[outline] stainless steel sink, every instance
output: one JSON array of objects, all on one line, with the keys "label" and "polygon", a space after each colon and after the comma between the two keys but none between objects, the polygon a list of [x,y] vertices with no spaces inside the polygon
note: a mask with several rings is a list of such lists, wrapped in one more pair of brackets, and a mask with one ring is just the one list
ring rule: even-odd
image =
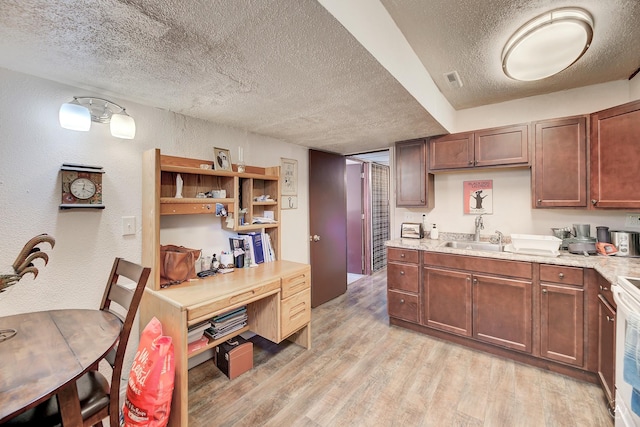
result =
[{"label": "stainless steel sink", "polygon": [[446,241],[439,246],[442,247],[446,247],[458,249],[485,251],[501,252],[504,251],[504,245],[500,245],[486,242],[480,242],[458,241]]}]

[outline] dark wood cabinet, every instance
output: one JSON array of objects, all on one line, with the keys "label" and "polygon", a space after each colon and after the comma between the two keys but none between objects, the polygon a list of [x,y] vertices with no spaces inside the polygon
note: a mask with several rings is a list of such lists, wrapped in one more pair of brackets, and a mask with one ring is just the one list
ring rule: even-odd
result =
[{"label": "dark wood cabinet", "polygon": [[471,285],[472,275],[468,273],[427,267],[423,269],[423,323],[427,326],[463,336],[472,336],[472,308]]},{"label": "dark wood cabinet", "polygon": [[397,142],[395,146],[396,192],[396,206],[401,207],[434,207],[434,179],[433,175],[428,173],[426,166],[426,143],[425,139],[418,139],[409,141]]},{"label": "dark wood cabinet", "polygon": [[640,186],[638,182],[637,170],[640,157],[640,144],[638,140],[640,133],[640,100],[591,114],[590,163],[590,202],[593,208],[640,208]]},{"label": "dark wood cabinet", "polygon": [[504,347],[530,353],[532,348],[532,283],[528,281],[481,275],[473,275],[473,335],[476,339]]},{"label": "dark wood cabinet", "polygon": [[582,367],[584,362],[584,292],[582,288],[552,284],[541,283],[540,290],[541,294],[540,307],[540,353],[542,357]]},{"label": "dark wood cabinet", "polygon": [[444,170],[480,167],[509,166],[525,166],[529,164],[529,135],[528,124],[510,126],[442,136],[430,139],[429,144],[429,170]]},{"label": "dark wood cabinet", "polygon": [[599,303],[598,318],[599,318],[598,335],[598,366],[597,371],[600,382],[609,406],[611,409],[615,408],[615,386],[614,388],[615,376],[615,311],[602,295],[598,296]]},{"label": "dark wood cabinet", "polygon": [[587,116],[575,117],[542,121],[534,123],[534,161],[532,169],[533,203],[534,208],[561,207],[587,207]]},{"label": "dark wood cabinet", "polygon": [[419,292],[420,288],[419,275],[419,252],[414,250],[395,248],[387,248],[387,282],[388,312],[389,316],[417,323],[420,321]]}]

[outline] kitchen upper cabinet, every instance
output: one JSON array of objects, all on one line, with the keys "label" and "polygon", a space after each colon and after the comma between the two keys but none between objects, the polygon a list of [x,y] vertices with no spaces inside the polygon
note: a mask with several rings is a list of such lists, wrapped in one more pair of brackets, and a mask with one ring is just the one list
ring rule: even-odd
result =
[{"label": "kitchen upper cabinet", "polygon": [[592,208],[640,208],[640,188],[637,171],[640,158],[640,100],[605,110],[591,114],[590,164],[590,195]]},{"label": "kitchen upper cabinet", "polygon": [[395,146],[396,190],[396,206],[401,207],[434,207],[434,176],[426,171],[426,143],[425,139],[418,139],[409,141],[397,142]]},{"label": "kitchen upper cabinet", "polygon": [[587,207],[587,116],[575,117],[534,122],[534,141],[535,150],[532,176],[534,208],[563,207]]},{"label": "kitchen upper cabinet", "polygon": [[449,135],[433,138],[429,142],[429,169],[433,171],[470,168],[476,167],[507,166],[529,166],[529,128],[526,124],[510,126]]}]

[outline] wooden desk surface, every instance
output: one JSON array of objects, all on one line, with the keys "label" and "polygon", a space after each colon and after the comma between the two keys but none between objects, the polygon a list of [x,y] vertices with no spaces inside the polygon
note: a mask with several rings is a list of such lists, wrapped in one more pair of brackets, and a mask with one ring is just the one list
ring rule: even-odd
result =
[{"label": "wooden desk surface", "polygon": [[293,274],[302,269],[307,268],[308,264],[282,260],[273,262],[259,264],[258,267],[235,269],[232,273],[220,274],[175,285],[156,291],[147,289],[147,291],[175,305],[184,309],[194,308],[204,303],[226,298],[267,283],[274,279]]},{"label": "wooden desk surface", "polygon": [[0,343],[0,424],[34,406],[53,395],[60,389],[80,376],[105,355],[114,345],[119,335],[122,323],[116,316],[106,311],[71,309],[28,313],[0,318],[0,329],[11,328],[16,329],[17,333],[13,338]]}]

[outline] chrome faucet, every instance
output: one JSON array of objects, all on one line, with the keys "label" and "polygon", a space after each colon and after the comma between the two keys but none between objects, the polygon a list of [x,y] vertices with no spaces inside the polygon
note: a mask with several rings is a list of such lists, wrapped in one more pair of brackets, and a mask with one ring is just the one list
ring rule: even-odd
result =
[{"label": "chrome faucet", "polygon": [[495,231],[496,235],[491,237],[490,240],[491,243],[497,243],[501,248],[503,245],[503,241],[504,237],[503,233],[497,230]]},{"label": "chrome faucet", "polygon": [[480,242],[480,230],[484,229],[482,215],[479,215],[475,220],[475,230],[474,241],[478,242],[479,240]]}]

